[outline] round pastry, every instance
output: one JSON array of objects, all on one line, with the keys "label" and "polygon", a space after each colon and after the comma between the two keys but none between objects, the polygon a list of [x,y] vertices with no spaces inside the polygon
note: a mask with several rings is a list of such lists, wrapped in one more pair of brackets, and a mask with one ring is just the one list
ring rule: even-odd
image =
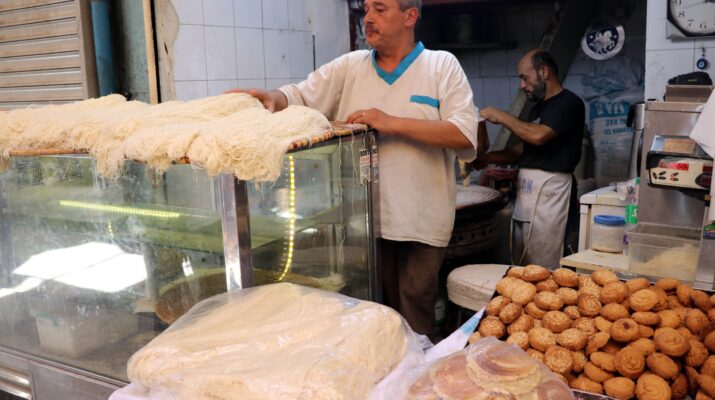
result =
[{"label": "round pastry", "polygon": [[560,297],[554,292],[545,291],[536,294],[533,301],[540,309],[549,311],[560,310],[564,304]]},{"label": "round pastry", "polygon": [[548,379],[541,383],[537,388],[535,394],[538,399],[569,399],[573,396],[570,389],[568,387],[567,379],[562,375],[556,375],[556,377]]},{"label": "round pastry", "polygon": [[584,366],[584,373],[587,377],[595,382],[601,383],[613,377],[612,373],[605,371],[597,366],[591,362],[587,362]]},{"label": "round pastry", "polygon": [[658,325],[661,319],[658,313],[650,312],[636,312],[631,315],[631,318],[640,324],[645,325]]},{"label": "round pastry", "polygon": [[513,303],[509,303],[503,307],[499,314],[499,318],[501,322],[505,324],[509,324],[513,322],[521,316],[522,312],[522,307],[517,304]]},{"label": "round pastry", "polygon": [[643,325],[639,325],[640,336],[643,338],[649,338],[653,336],[654,335],[654,331],[651,327]]},{"label": "round pastry", "polygon": [[570,350],[580,350],[584,348],[588,342],[588,338],[586,334],[579,330],[574,328],[570,328],[565,330],[557,335],[557,343],[561,346],[566,348]]},{"label": "round pastry", "polygon": [[709,319],[711,322],[715,321],[715,308],[711,308],[708,312],[707,315]]},{"label": "round pastry", "polygon": [[550,272],[546,268],[536,265],[532,264],[528,265],[524,268],[524,273],[523,280],[530,282],[537,282],[542,281],[550,277]]},{"label": "round pastry", "polygon": [[486,311],[487,315],[494,316],[498,316],[500,311],[510,302],[509,298],[500,295],[495,297],[488,303],[486,307]]},{"label": "round pastry", "polygon": [[601,286],[605,286],[612,282],[618,282],[619,280],[615,273],[610,270],[606,269],[598,269],[592,272],[591,277],[595,283]]},{"label": "round pastry", "polygon": [[650,290],[652,290],[655,294],[656,292],[657,298],[658,300],[656,304],[652,309],[652,311],[657,311],[655,312],[662,310],[667,309],[668,305],[667,294],[663,289],[656,287],[651,287]]},{"label": "round pastry", "polygon": [[533,321],[534,323],[534,327],[543,327],[542,321],[539,319],[535,319],[534,317]]},{"label": "round pastry", "polygon": [[670,328],[660,328],[655,331],[654,340],[657,350],[667,355],[674,357],[679,357],[685,354],[690,348],[690,344],[686,338],[674,329]]},{"label": "round pastry", "polygon": [[518,332],[527,332],[534,327],[534,321],[532,317],[523,313],[517,320],[510,324],[507,328],[507,333],[511,335],[512,334]]},{"label": "round pastry", "polygon": [[574,373],[580,373],[582,372],[585,365],[588,360],[588,359],[585,354],[581,351],[575,351],[572,353],[574,362],[573,369]]},{"label": "round pastry", "polygon": [[708,375],[712,377],[715,377],[715,355],[710,355],[706,360],[701,367],[700,371],[703,375],[704,374]]},{"label": "round pastry", "polygon": [[438,394],[434,390],[432,381],[429,374],[425,374],[420,378],[416,381],[410,387],[406,398],[410,399],[419,400],[438,400],[439,398]]},{"label": "round pastry", "polygon": [[676,290],[675,289],[682,283],[678,280],[673,278],[663,278],[655,282],[654,286],[662,289],[666,291]]},{"label": "round pastry", "polygon": [[506,328],[504,324],[500,321],[498,317],[494,316],[486,316],[481,322],[478,330],[481,336],[485,337],[488,336],[492,336],[500,338],[505,334]]},{"label": "round pastry", "polygon": [[630,304],[631,308],[635,311],[649,311],[655,307],[658,303],[659,299],[658,295],[653,290],[649,289],[642,289],[632,294],[630,298]]},{"label": "round pastry", "polygon": [[687,397],[688,391],[688,382],[686,376],[683,374],[679,374],[677,378],[672,382],[671,387],[672,399],[678,400],[683,399]]},{"label": "round pastry", "polygon": [[626,308],[626,309],[630,309],[630,299],[629,297],[620,303],[620,304]]},{"label": "round pastry", "polygon": [[583,294],[579,295],[577,304],[581,315],[588,317],[594,317],[598,315],[601,310],[601,303],[597,297],[589,294]]},{"label": "round pastry", "polygon": [[679,308],[675,308],[673,309],[679,317],[681,321],[681,324],[685,324],[687,313],[687,311],[691,308],[680,307]]},{"label": "round pastry", "polygon": [[611,325],[612,327],[612,322],[600,316],[594,318],[595,325],[598,331],[610,333]]},{"label": "round pastry", "polygon": [[501,295],[511,298],[511,294],[517,281],[519,283],[519,279],[507,276],[507,277],[502,278],[497,282],[496,287],[496,291]]},{"label": "round pastry", "polygon": [[691,289],[690,294],[691,299],[694,305],[700,309],[704,312],[707,312],[711,307],[710,301],[710,297],[702,291],[695,289]]},{"label": "round pastry", "polygon": [[544,353],[532,348],[530,348],[526,350],[526,351],[529,356],[541,362],[543,362],[544,357]]},{"label": "round pastry", "polygon": [[685,367],[685,374],[688,381],[690,394],[691,394],[695,391],[698,390],[698,384],[697,380],[699,374],[698,373],[694,368],[690,367]]},{"label": "round pastry", "polygon": [[507,272],[507,277],[511,277],[523,280],[524,274],[524,267],[511,267]]},{"label": "round pastry", "polygon": [[682,335],[685,338],[689,340],[694,337],[693,333],[686,327],[684,326],[682,326],[676,329],[676,331]]},{"label": "round pastry", "polygon": [[629,344],[629,346],[639,350],[643,352],[645,356],[655,353],[656,347],[654,341],[650,339],[646,338],[641,338]]},{"label": "round pastry", "polygon": [[703,341],[703,345],[710,351],[715,353],[715,331],[712,331],[706,335]]},{"label": "round pastry", "polygon": [[612,372],[616,371],[614,364],[614,360],[615,356],[604,352],[595,352],[590,355],[590,360],[592,363],[605,371]]},{"label": "round pastry", "polygon": [[694,400],[712,400],[714,399],[701,390],[698,390],[695,396]]},{"label": "round pastry", "polygon": [[527,332],[520,331],[510,334],[506,341],[506,342],[511,344],[515,344],[523,350],[527,350],[529,347],[529,338]]},{"label": "round pastry", "polygon": [[677,307],[682,307],[676,295],[669,295],[667,296],[668,308],[670,309],[679,308]]},{"label": "round pastry", "polygon": [[527,304],[532,301],[536,293],[536,287],[532,284],[521,280],[517,280],[514,284],[514,290],[509,297],[512,302],[523,306]]},{"label": "round pastry", "polygon": [[677,312],[673,310],[663,310],[656,313],[659,315],[660,321],[658,326],[662,328],[663,327],[676,328],[680,326],[681,320]]},{"label": "round pastry", "polygon": [[566,287],[562,287],[557,289],[555,293],[560,297],[564,305],[576,305],[578,300],[578,293],[575,289]]},{"label": "round pastry", "polygon": [[621,344],[613,340],[610,340],[602,349],[601,347],[601,351],[614,355],[618,353],[623,347]]},{"label": "round pastry", "polygon": [[694,339],[689,339],[690,347],[685,357],[685,361],[687,366],[694,367],[700,367],[707,360],[709,355],[708,348],[702,343],[698,340]]},{"label": "round pastry", "polygon": [[623,318],[613,322],[610,333],[612,339],[621,342],[629,342],[640,338],[640,331],[639,326],[634,320],[627,318]]},{"label": "round pastry", "polygon": [[615,369],[623,376],[634,379],[638,377],[645,370],[646,360],[645,356],[642,351],[631,347],[627,347],[620,350],[615,356],[613,361]]},{"label": "round pastry", "polygon": [[570,382],[570,387],[574,389],[579,390],[586,392],[599,394],[603,394],[603,388],[601,384],[593,381],[583,374]]},{"label": "round pastry", "polygon": [[479,386],[471,380],[468,374],[467,360],[465,352],[459,352],[449,356],[433,366],[428,375],[433,383],[434,392],[441,398],[478,398],[487,391]]},{"label": "round pastry", "polygon": [[573,367],[573,357],[571,351],[560,346],[552,345],[547,348],[544,357],[544,364],[552,371],[559,374],[565,374],[571,371]]},{"label": "round pastry", "polygon": [[546,313],[547,312],[537,307],[534,302],[531,302],[524,306],[524,311],[532,317],[536,319],[542,319]]},{"label": "round pastry", "polygon": [[626,299],[629,294],[628,288],[623,282],[617,281],[609,283],[602,288],[600,294],[600,301],[604,304],[615,303],[619,303]]},{"label": "round pastry", "polygon": [[542,323],[544,327],[550,330],[554,333],[559,333],[571,327],[572,321],[567,315],[560,311],[548,311],[542,319]]},{"label": "round pastry", "polygon": [[535,284],[537,291],[537,293],[542,292],[555,292],[559,287],[557,283],[551,278],[547,279],[539,282]]},{"label": "round pastry", "polygon": [[577,306],[573,305],[569,305],[571,306],[566,306],[562,311],[572,319],[577,319],[581,317],[580,313]]},{"label": "round pastry", "polygon": [[623,377],[614,377],[604,382],[603,384],[605,392],[608,396],[621,400],[626,400],[632,398],[635,394],[636,383],[630,379]]},{"label": "round pastry", "polygon": [[528,333],[529,341],[531,347],[539,351],[544,352],[549,347],[556,344],[556,337],[549,329],[543,328],[538,328],[536,327],[531,329]]},{"label": "round pastry", "polygon": [[579,282],[579,278],[578,274],[571,270],[564,268],[559,268],[554,271],[552,275],[554,280],[559,286],[566,287],[578,287]]},{"label": "round pastry", "polygon": [[625,282],[625,283],[629,290],[630,294],[632,294],[640,290],[645,289],[650,287],[650,285],[649,281],[645,278],[634,278]]},{"label": "round pastry", "polygon": [[481,335],[477,330],[476,332],[472,333],[469,338],[468,341],[469,344],[472,344],[483,337]]},{"label": "round pastry", "polygon": [[481,385],[486,389],[490,389],[497,385],[502,386],[506,384],[518,382],[518,388],[510,384],[509,391],[516,395],[525,393],[533,388],[539,383],[540,377],[538,366],[523,351],[515,351],[513,346],[492,338],[485,338],[480,342],[484,346],[473,346],[468,349],[466,356],[470,378]]},{"label": "round pastry", "polygon": [[639,400],[667,400],[671,399],[671,392],[670,387],[666,381],[657,375],[650,373],[645,373],[638,378],[636,386],[636,395]]},{"label": "round pastry", "polygon": [[600,315],[610,321],[615,321],[619,319],[625,318],[629,318],[630,314],[627,308],[620,304],[616,303],[612,303],[604,305],[600,312]]},{"label": "round pastry", "polygon": [[571,327],[580,330],[585,333],[587,337],[591,337],[593,335],[597,332],[594,319],[582,317],[574,320]]},{"label": "round pastry", "polygon": [[587,344],[586,349],[586,354],[589,355],[597,351],[605,346],[609,342],[610,338],[610,334],[605,332],[599,332],[592,336]]},{"label": "round pastry", "polygon": [[647,357],[646,362],[648,367],[651,371],[665,379],[674,379],[678,376],[679,372],[679,368],[677,364],[669,357],[661,353],[653,353]]},{"label": "round pastry", "polygon": [[690,306],[691,304],[690,296],[691,288],[690,286],[683,284],[681,284],[676,287],[676,296],[678,299],[680,304],[684,306]]},{"label": "round pastry", "polygon": [[705,326],[710,322],[706,314],[705,314],[699,309],[692,308],[687,310],[685,320],[685,324],[692,333],[698,335]]},{"label": "round pastry", "polygon": [[591,277],[585,276],[579,276],[579,286],[578,293],[579,295],[584,294],[589,294],[595,296],[597,299],[600,298],[600,293],[601,287],[592,280]]},{"label": "round pastry", "polygon": [[698,383],[701,390],[711,397],[715,397],[715,378],[701,373],[698,377]]}]

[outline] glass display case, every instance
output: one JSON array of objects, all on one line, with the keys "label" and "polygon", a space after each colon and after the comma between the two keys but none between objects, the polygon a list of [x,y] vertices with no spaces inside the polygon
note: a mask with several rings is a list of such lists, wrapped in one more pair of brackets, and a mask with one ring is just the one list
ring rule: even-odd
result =
[{"label": "glass display case", "polygon": [[283,172],[276,183],[245,182],[225,174],[210,180],[202,169],[179,163],[161,175],[141,163],[128,161],[120,178],[106,181],[95,173],[94,160],[85,155],[12,156],[10,166],[0,177],[0,350],[42,361],[119,385],[127,381],[126,364],[128,357],[169,326],[199,300],[221,292],[280,281],[287,281],[340,292],[358,298],[379,300],[373,214],[376,176],[375,137],[369,132],[361,132],[288,152],[283,161]]}]

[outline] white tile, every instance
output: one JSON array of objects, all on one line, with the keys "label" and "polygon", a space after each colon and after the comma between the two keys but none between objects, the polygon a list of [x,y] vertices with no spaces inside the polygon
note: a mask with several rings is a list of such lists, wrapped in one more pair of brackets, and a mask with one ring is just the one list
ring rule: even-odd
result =
[{"label": "white tile", "polygon": [[311,6],[316,4],[308,0],[288,0],[288,8],[289,28],[292,30],[302,30],[307,31],[312,29],[312,18],[311,16],[312,12]]},{"label": "white tile", "polygon": [[320,1],[312,0],[314,8],[312,12],[313,31],[315,35],[316,66],[320,66],[350,51],[350,44],[348,14],[348,8],[343,1],[331,0],[324,0]]},{"label": "white tile", "polygon": [[494,50],[481,53],[480,58],[480,75],[483,77],[502,77],[507,76],[506,67],[506,52],[503,50]]},{"label": "white tile", "polygon": [[265,79],[264,56],[264,45],[263,30],[250,28],[236,28],[236,44],[237,70],[239,79]]},{"label": "white tile", "polygon": [[513,77],[508,79],[510,79],[510,87],[509,91],[512,97],[512,99],[516,97],[520,90],[520,84],[521,80],[518,78]]},{"label": "white tile", "polygon": [[171,0],[171,3],[176,11],[180,24],[204,24],[203,16],[202,1],[194,0]]},{"label": "white tile", "polygon": [[237,88],[239,87],[237,80],[217,80],[213,81],[208,81],[208,96],[215,96],[223,94],[225,91]]},{"label": "white tile", "polygon": [[285,78],[287,79],[266,79],[266,87],[268,90],[272,90],[280,88],[282,86],[292,83],[291,79]]},{"label": "white tile", "polygon": [[262,0],[234,0],[234,22],[236,27],[260,28],[263,26],[262,21]]},{"label": "white tile", "polygon": [[472,78],[480,77],[479,55],[480,53],[476,51],[464,51],[459,53],[458,59],[467,77]]},{"label": "white tile", "polygon": [[207,85],[207,81],[176,81],[175,84],[176,100],[187,101],[205,97],[208,95]]},{"label": "white tile", "polygon": [[508,110],[510,106],[513,95],[511,93],[511,83],[510,85],[511,78],[501,77],[503,78],[484,78],[484,107],[489,106],[498,108],[504,110]]},{"label": "white tile", "polygon": [[539,43],[531,41],[517,43],[518,44],[517,48],[508,50],[506,50],[505,55],[505,68],[507,76],[517,76],[517,64],[526,53],[531,50],[538,47]]},{"label": "white tile", "polygon": [[484,95],[483,78],[469,78],[468,80],[473,93],[473,101],[475,105],[479,108],[483,108],[483,101]]},{"label": "white tile", "polygon": [[174,79],[178,81],[203,80],[207,80],[206,58],[204,34],[204,27],[199,25],[180,25],[178,34],[173,48],[174,52]]},{"label": "white tile", "polygon": [[288,0],[263,0],[263,4],[262,8],[263,12],[263,27],[269,29],[289,29],[288,8]]},{"label": "white tile", "polygon": [[266,84],[265,79],[240,79],[242,80],[238,80],[238,82],[237,87],[243,89],[266,89]]},{"label": "white tile", "polygon": [[[672,40],[667,37],[666,25],[667,21],[666,17],[658,18],[648,15],[646,30],[646,50],[658,50],[681,49],[694,49],[694,40]],[[664,4],[662,8],[666,8]]]},{"label": "white tile", "polygon": [[695,43],[694,44],[696,51],[702,51],[701,47],[715,47],[715,37],[707,37],[703,38],[695,39]]},{"label": "white tile", "polygon": [[205,25],[222,26],[227,26],[234,27],[234,21],[233,0],[203,0],[204,22]]},{"label": "white tile", "polygon": [[228,27],[221,27],[207,26],[205,29],[207,76],[209,80],[230,79],[237,79],[237,69],[236,46],[234,28]]},{"label": "white tile", "polygon": [[290,31],[290,77],[295,78],[304,78],[314,70],[314,59],[313,36],[311,32],[299,31]]},{"label": "white tile", "polygon": [[667,17],[667,4],[661,0],[647,0],[647,17],[657,19],[663,19]]},{"label": "white tile", "polygon": [[290,57],[290,39],[289,32],[285,30],[266,30],[263,31],[264,35],[264,53],[266,78],[291,78]]},{"label": "white tile", "polygon": [[651,98],[662,99],[667,81],[674,76],[686,73],[692,72],[694,68],[693,63],[693,57],[694,53],[692,49],[683,49],[679,50],[653,51],[646,51],[645,77],[645,99]]}]

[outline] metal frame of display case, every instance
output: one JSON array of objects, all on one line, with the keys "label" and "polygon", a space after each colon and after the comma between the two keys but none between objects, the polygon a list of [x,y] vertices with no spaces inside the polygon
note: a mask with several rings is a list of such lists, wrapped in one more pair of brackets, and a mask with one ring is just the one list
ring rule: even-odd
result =
[{"label": "metal frame of display case", "polygon": [[[27,354],[23,351],[4,347],[0,343],[0,395],[10,395],[14,398],[37,399],[71,398],[81,400],[106,399],[110,393],[126,384],[126,382],[88,370],[36,355]],[[213,180],[213,199],[221,217],[224,258],[226,271],[226,286],[229,291],[252,287],[253,278],[250,214],[250,205],[248,191],[249,182],[241,180],[230,174],[222,174]],[[289,154],[349,141],[353,149],[359,149],[359,185],[365,188],[367,246],[368,298],[373,301],[382,302],[381,277],[378,254],[379,210],[379,198],[377,145],[374,132],[362,128],[311,146],[303,146],[290,150]],[[0,246],[1,257],[7,257],[12,251],[4,241]],[[146,287],[147,292],[158,289],[148,273]],[[4,207],[4,196],[0,196],[0,207]]]}]

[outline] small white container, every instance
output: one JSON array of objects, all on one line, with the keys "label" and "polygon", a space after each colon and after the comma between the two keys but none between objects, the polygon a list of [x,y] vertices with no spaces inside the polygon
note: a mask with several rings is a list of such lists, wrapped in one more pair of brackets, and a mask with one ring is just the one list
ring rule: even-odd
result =
[{"label": "small white container", "polygon": [[613,253],[622,253],[624,245],[623,241],[625,230],[625,218],[620,216],[606,215],[595,215],[594,222],[591,227],[591,248],[598,251]]}]

